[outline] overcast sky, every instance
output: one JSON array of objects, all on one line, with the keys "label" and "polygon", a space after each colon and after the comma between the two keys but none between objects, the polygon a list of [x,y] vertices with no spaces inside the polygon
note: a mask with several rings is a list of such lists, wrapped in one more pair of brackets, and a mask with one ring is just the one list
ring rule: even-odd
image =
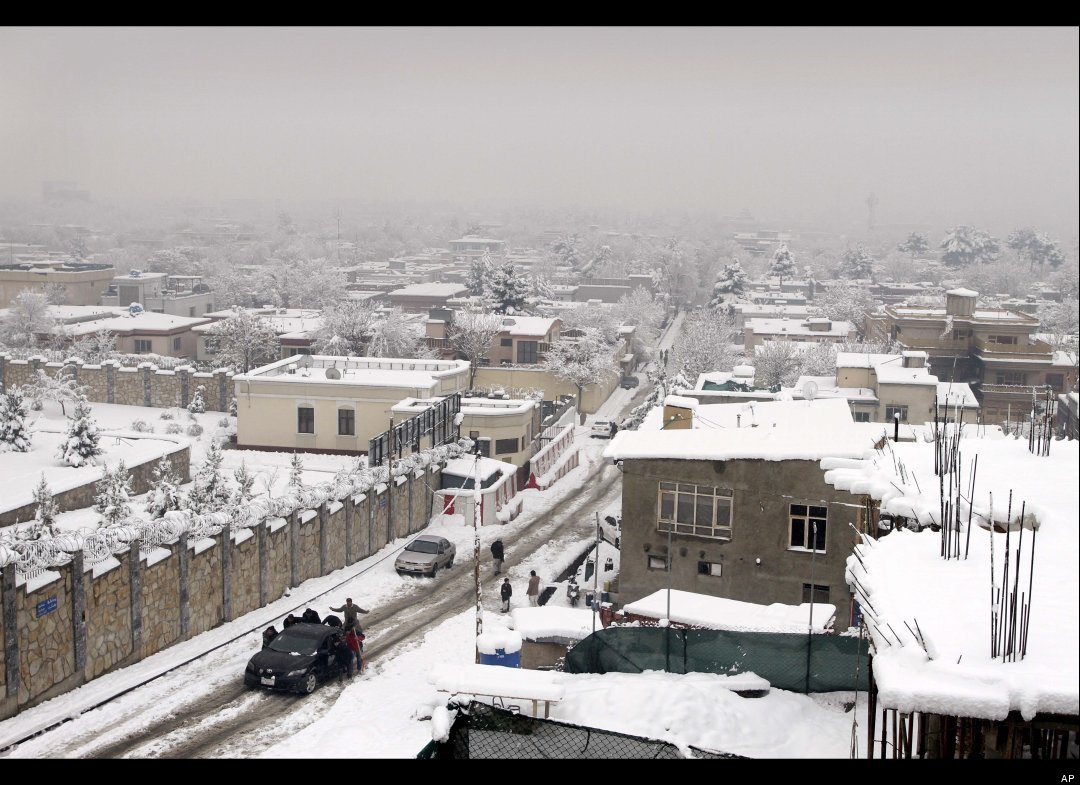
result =
[{"label": "overcast sky", "polygon": [[0,196],[38,198],[44,179],[71,179],[101,198],[428,199],[710,211],[722,216],[747,207],[757,216],[864,220],[866,195],[877,193],[879,221],[1028,225],[1076,232],[1078,182],[1078,27],[815,28],[28,28],[0,28]]}]

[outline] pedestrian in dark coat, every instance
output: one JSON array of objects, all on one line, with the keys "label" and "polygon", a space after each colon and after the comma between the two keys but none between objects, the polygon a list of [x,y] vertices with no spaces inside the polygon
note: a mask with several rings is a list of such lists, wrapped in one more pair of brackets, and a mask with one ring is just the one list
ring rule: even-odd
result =
[{"label": "pedestrian in dark coat", "polygon": [[300,621],[294,614],[290,613],[283,621],[283,629],[285,629],[296,623]]},{"label": "pedestrian in dark coat", "polygon": [[511,598],[513,591],[508,577],[503,580],[500,590],[500,594],[502,601],[502,612],[505,613],[509,611]]},{"label": "pedestrian in dark coat", "polygon": [[275,627],[272,625],[263,631],[263,648],[267,648],[272,640],[279,634]]},{"label": "pedestrian in dark coat", "polygon": [[319,624],[322,620],[318,613],[309,607],[303,612],[301,619],[302,622]]},{"label": "pedestrian in dark coat", "polygon": [[349,627],[346,633],[345,638],[346,643],[353,656],[350,666],[349,675],[351,679],[362,667],[362,661],[361,657],[362,647],[360,640],[355,627]]},{"label": "pedestrian in dark coat", "polygon": [[498,539],[491,543],[490,548],[492,554],[494,567],[494,575],[499,575],[501,572],[502,566],[504,559],[504,549],[502,541]]}]

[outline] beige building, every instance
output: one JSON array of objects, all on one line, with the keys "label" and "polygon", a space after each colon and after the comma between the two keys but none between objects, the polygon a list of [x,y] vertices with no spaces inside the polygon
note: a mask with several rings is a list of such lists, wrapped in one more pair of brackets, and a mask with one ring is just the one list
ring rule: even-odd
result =
[{"label": "beige building", "polygon": [[214,296],[200,276],[176,275],[131,270],[129,274],[115,276],[101,297],[101,304],[126,308],[133,303],[139,303],[147,311],[191,318],[205,316],[214,310]]},{"label": "beige building", "polygon": [[[534,451],[534,438],[540,431],[540,406],[538,400],[525,399],[477,398],[462,398],[460,412],[462,416],[460,434],[479,442],[481,456],[496,458],[520,468],[528,462]],[[418,414],[439,400],[406,398],[392,408],[395,424]]]},{"label": "beige building", "polygon": [[65,305],[100,305],[101,294],[113,279],[116,270],[112,265],[98,264],[82,264],[58,260],[49,260],[14,264],[0,264],[0,307],[7,307],[24,288],[42,292],[46,285],[58,285],[63,287]]},{"label": "beige building", "polygon": [[233,377],[237,402],[237,445],[242,448],[360,454],[367,453],[370,439],[389,429],[394,407],[405,398],[430,399],[465,390],[469,379],[469,364],[463,361],[368,358],[316,355],[295,355]]},{"label": "beige building", "polygon": [[766,341],[785,341],[819,343],[824,342],[840,343],[848,340],[850,336],[854,337],[854,330],[848,321],[832,321],[826,318],[811,317],[805,320],[748,318],[744,322],[744,338],[745,352],[749,354]]}]

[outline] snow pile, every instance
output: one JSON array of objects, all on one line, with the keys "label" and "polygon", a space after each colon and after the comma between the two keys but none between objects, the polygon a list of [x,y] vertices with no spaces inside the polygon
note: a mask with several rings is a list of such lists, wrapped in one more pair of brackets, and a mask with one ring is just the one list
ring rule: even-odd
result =
[{"label": "snow pile", "polygon": [[521,651],[522,645],[522,635],[514,630],[503,628],[492,631],[486,631],[477,636],[477,649],[482,654],[493,655],[501,651],[508,654]]}]

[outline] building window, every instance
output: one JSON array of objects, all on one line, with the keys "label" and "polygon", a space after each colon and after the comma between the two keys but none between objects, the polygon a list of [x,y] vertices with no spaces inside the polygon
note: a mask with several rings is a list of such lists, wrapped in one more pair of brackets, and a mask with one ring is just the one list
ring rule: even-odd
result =
[{"label": "building window", "polygon": [[1019,339],[1014,335],[992,335],[988,337],[988,342],[1003,345],[1017,345]]},{"label": "building window", "polygon": [[658,515],[657,530],[664,532],[671,531],[678,534],[721,539],[731,539],[732,501],[733,492],[729,489],[669,482],[660,482],[658,496]]},{"label": "building window", "polygon": [[298,433],[305,434],[314,434],[314,407],[300,406],[297,411],[298,413]]},{"label": "building window", "polygon": [[898,413],[901,422],[907,422],[908,412],[908,406],[904,405],[886,405],[885,410],[885,417],[887,422],[892,422]]},{"label": "building window", "polygon": [[497,439],[495,443],[495,450],[497,455],[512,453],[517,452],[519,443],[517,438],[512,439]]},{"label": "building window", "polygon": [[1026,373],[1013,371],[998,371],[996,374],[996,383],[1000,385],[1005,385],[1022,386],[1026,384]]},{"label": "building window", "polygon": [[716,577],[721,577],[722,571],[722,564],[718,562],[698,561],[698,574]]},{"label": "building window", "polygon": [[1051,374],[1047,373],[1045,377],[1045,384],[1056,392],[1064,392],[1064,374]]},{"label": "building window", "polygon": [[965,340],[971,337],[971,330],[969,329],[954,328],[952,335],[954,340]]},{"label": "building window", "polygon": [[802,603],[829,603],[829,586],[804,583],[802,586]]},{"label": "building window", "polygon": [[134,353],[139,354],[148,353],[152,353],[152,342],[148,339],[134,339]]},{"label": "building window", "polygon": [[667,571],[667,561],[665,557],[649,555],[647,561],[647,568],[650,570]]},{"label": "building window", "polygon": [[342,408],[338,410],[338,435],[347,436],[355,436],[355,410]]},{"label": "building window", "polygon": [[870,413],[866,412],[853,412],[853,422],[870,422]]},{"label": "building window", "polygon": [[535,364],[537,361],[537,341],[519,341],[517,347],[517,362],[520,364]]},{"label": "building window", "polygon": [[173,338],[172,346],[175,351],[181,349],[182,342],[180,337],[178,336]]},{"label": "building window", "polygon": [[504,347],[508,347],[512,346],[513,342],[512,338],[500,338],[500,346]]},{"label": "building window", "polygon": [[478,439],[479,453],[482,457],[490,457],[491,453],[491,439],[486,437]]},{"label": "building window", "polygon": [[790,548],[825,552],[827,508],[800,504],[790,504],[789,509],[790,537]]}]

